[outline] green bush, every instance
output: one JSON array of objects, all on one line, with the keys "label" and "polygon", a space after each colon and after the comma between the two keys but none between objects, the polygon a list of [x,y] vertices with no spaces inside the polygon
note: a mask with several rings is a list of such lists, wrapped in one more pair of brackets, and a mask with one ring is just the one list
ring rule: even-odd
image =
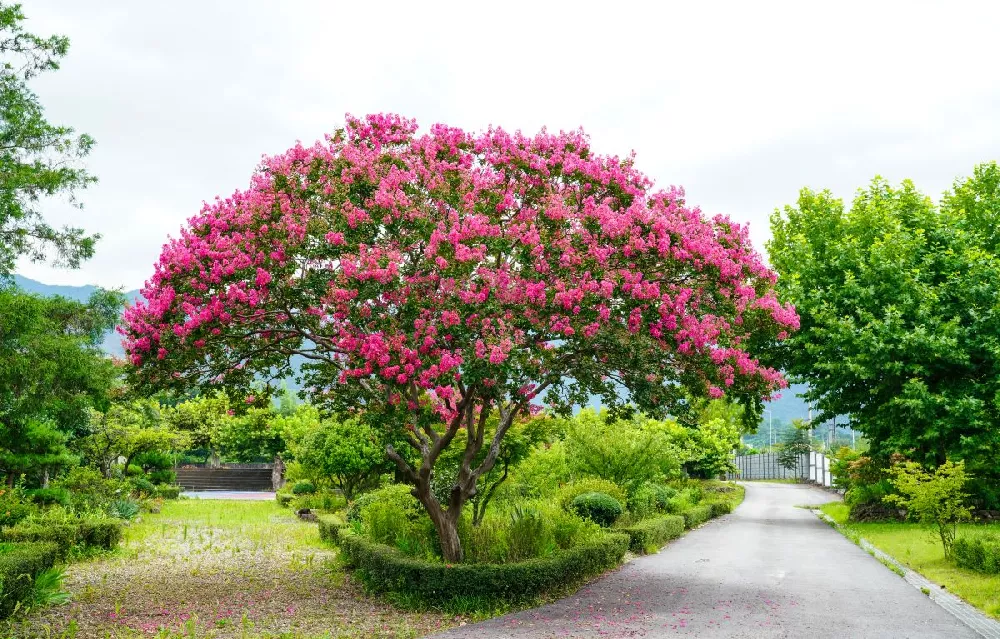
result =
[{"label": "green bush", "polygon": [[361,529],[366,537],[377,543],[396,547],[407,555],[418,557],[429,557],[437,553],[437,539],[434,527],[422,505],[413,497],[409,485],[395,484],[369,493],[371,499],[360,508],[360,519]]},{"label": "green bush", "polygon": [[734,508],[734,504],[729,501],[718,501],[707,504],[711,510],[711,518],[718,517],[732,512]]},{"label": "green bush", "polygon": [[293,495],[290,505],[295,510],[307,509],[314,510],[334,511],[342,509],[346,505],[346,501],[342,495],[335,493],[325,491],[312,494],[308,494],[296,496]]},{"label": "green bush", "polygon": [[361,495],[351,502],[345,513],[345,517],[348,522],[360,522],[361,518],[361,513],[364,508],[375,500],[377,491],[366,493]]},{"label": "green bush", "polygon": [[116,549],[122,539],[123,527],[120,521],[109,519],[82,519],[79,525],[79,543],[85,547],[98,548],[109,550]]},{"label": "green bush", "polygon": [[956,564],[961,567],[989,574],[1000,574],[1000,536],[994,535],[978,536],[973,537],[965,536],[955,539],[952,548],[952,556]]},{"label": "green bush", "polygon": [[176,474],[173,470],[167,469],[158,469],[149,472],[147,476],[151,482],[158,485],[167,484],[174,484],[176,480]]},{"label": "green bush", "polygon": [[560,489],[556,495],[557,500],[564,509],[570,510],[570,504],[578,495],[595,492],[609,495],[622,504],[627,503],[627,494],[620,486],[608,480],[592,478],[570,482]]},{"label": "green bush", "polygon": [[178,499],[182,491],[181,487],[177,485],[163,484],[155,486],[154,496],[166,499]]},{"label": "green bush", "polygon": [[339,544],[340,536],[342,530],[349,528],[349,525],[339,517],[334,515],[320,515],[317,520],[321,540],[335,545]]},{"label": "green bush", "polygon": [[144,477],[135,477],[132,481],[136,493],[146,495],[154,495],[156,491],[154,484]]},{"label": "green bush", "polygon": [[301,480],[292,485],[291,491],[294,495],[311,494],[316,493],[317,490],[315,485],[310,480]]},{"label": "green bush", "polygon": [[0,530],[0,538],[9,543],[38,542],[49,542],[57,546],[59,557],[65,557],[73,546],[76,545],[79,532],[79,526],[72,523],[42,522],[34,522],[24,521],[16,525]]},{"label": "green bush", "polygon": [[8,617],[22,604],[32,598],[35,578],[44,571],[52,568],[59,553],[58,545],[51,543],[27,543],[23,544],[0,544],[0,619]]},{"label": "green bush", "polygon": [[31,514],[34,508],[27,500],[21,490],[17,488],[11,489],[4,487],[0,489],[0,527],[14,525]]},{"label": "green bush", "polygon": [[39,488],[25,491],[25,495],[36,504],[45,506],[57,504],[66,507],[70,506],[71,500],[71,495],[69,491],[63,488],[46,488],[48,489]]},{"label": "green bush", "polygon": [[620,502],[608,494],[596,492],[582,493],[575,497],[570,504],[571,510],[583,518],[588,519],[604,527],[610,526],[621,516],[623,509]]},{"label": "green bush", "polygon": [[678,491],[671,487],[653,483],[647,483],[642,486],[629,498],[628,503],[629,512],[637,519],[644,519],[667,511],[669,500],[677,496]]},{"label": "green bush", "polygon": [[49,542],[57,545],[60,557],[65,557],[73,547],[88,548],[113,549],[117,547],[122,537],[122,526],[119,521],[107,519],[84,519],[80,520],[68,519],[60,521],[55,519],[21,522],[17,525],[0,530],[0,536],[6,542]]},{"label": "green bush", "polygon": [[628,535],[606,534],[570,549],[558,551],[547,557],[506,564],[467,564],[451,565],[406,557],[396,549],[372,542],[359,535],[344,533],[341,537],[341,548],[345,562],[356,569],[356,574],[367,587],[377,592],[403,592],[427,602],[447,602],[458,597],[479,597],[490,600],[513,601],[527,599],[563,586],[579,583],[618,565],[629,543]]},{"label": "green bush", "polygon": [[683,517],[686,528],[691,529],[707,521],[713,517],[713,508],[711,504],[700,504],[702,505],[692,506],[685,511],[680,515]]},{"label": "green bush", "polygon": [[279,492],[281,491],[275,493],[275,498],[279,506],[285,507],[289,507],[295,498],[290,492]]},{"label": "green bush", "polygon": [[533,500],[526,503],[514,505],[504,504],[488,514],[478,526],[471,526],[468,516],[460,522],[459,534],[467,563],[507,563],[516,560],[548,555],[558,550],[574,547],[603,532],[599,526],[564,510],[554,501]]},{"label": "green bush", "polygon": [[626,528],[615,529],[628,535],[630,539],[629,549],[636,554],[654,552],[667,542],[680,536],[685,530],[685,520],[682,516],[666,515],[658,518],[644,520]]}]

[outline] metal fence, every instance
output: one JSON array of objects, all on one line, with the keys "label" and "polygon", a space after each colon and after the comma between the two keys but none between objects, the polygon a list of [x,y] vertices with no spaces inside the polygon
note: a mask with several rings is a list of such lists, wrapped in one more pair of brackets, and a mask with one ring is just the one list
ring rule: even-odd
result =
[{"label": "metal fence", "polygon": [[817,484],[828,487],[832,486],[832,477],[829,458],[823,453],[811,452],[797,456],[794,466],[786,467],[779,463],[779,455],[775,453],[768,453],[734,456],[733,462],[738,471],[727,475],[727,479],[757,480],[776,479],[799,479],[805,481],[811,481]]}]

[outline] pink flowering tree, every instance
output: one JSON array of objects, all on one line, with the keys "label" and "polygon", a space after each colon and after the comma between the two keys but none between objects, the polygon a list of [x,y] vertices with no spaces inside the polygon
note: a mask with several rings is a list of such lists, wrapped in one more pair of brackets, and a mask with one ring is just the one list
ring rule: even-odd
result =
[{"label": "pink flowering tree", "polygon": [[[434,522],[446,561],[463,559],[456,523],[480,476],[491,469],[513,420],[543,403],[563,413],[597,395],[607,407],[633,407],[656,416],[680,409],[687,395],[727,396],[745,406],[748,420],[756,421],[762,400],[784,384],[778,372],[759,363],[759,355],[799,325],[795,311],[775,298],[775,277],[752,248],[747,231],[724,217],[709,219],[686,205],[680,189],[655,190],[650,180],[633,167],[633,159],[594,154],[583,132],[525,135],[494,128],[476,134],[439,124],[418,135],[416,122],[393,115],[352,118],[326,141],[265,159],[247,189],[209,204],[165,247],[141,302],[126,312],[125,340],[137,381],[152,387],[222,386],[246,390],[255,379],[289,376],[292,356],[305,358],[301,373],[315,401],[338,414],[349,414],[395,432],[387,451]],[[448,446],[463,447],[462,463],[447,498],[439,500],[430,487],[436,463]]]}]

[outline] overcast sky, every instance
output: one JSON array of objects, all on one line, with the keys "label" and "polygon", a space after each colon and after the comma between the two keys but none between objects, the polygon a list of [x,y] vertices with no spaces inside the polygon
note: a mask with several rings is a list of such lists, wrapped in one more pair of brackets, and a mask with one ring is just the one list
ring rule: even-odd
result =
[{"label": "overcast sky", "polygon": [[246,186],[262,154],[281,152],[299,140],[310,143],[341,124],[345,113],[394,112],[416,118],[423,128],[437,121],[477,131],[491,124],[527,131],[585,128],[598,151],[621,155],[636,150],[638,166],[660,185],[684,185],[690,204],[749,223],[754,242],[762,249],[771,210],[794,201],[800,187],[829,188],[846,199],[878,173],[895,182],[908,177],[935,197],[978,162],[1000,158],[1000,77],[995,62],[1000,3],[994,2],[684,2],[429,2],[181,1],[146,3],[106,0],[22,0],[33,33],[69,35],[72,48],[60,71],[38,78],[34,85],[52,121],[91,134],[99,143],[86,164],[101,181],[83,194],[83,213],[55,203],[45,208],[51,222],[71,222],[103,235],[96,257],[76,272],[23,263],[18,272],[46,283],[138,287],[149,277],[163,242],[208,200]]}]

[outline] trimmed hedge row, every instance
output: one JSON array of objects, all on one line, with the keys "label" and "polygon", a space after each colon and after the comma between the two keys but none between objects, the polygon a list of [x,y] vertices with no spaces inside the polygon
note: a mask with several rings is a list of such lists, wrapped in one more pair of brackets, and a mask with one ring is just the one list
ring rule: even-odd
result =
[{"label": "trimmed hedge row", "polygon": [[317,519],[320,537],[323,541],[337,545],[340,542],[341,530],[351,527],[339,517],[332,515],[320,515]]},{"label": "trimmed hedge row", "polygon": [[166,484],[162,484],[160,485],[156,485],[154,489],[154,495],[166,499],[179,499],[180,495],[182,491],[182,487],[178,485]]},{"label": "trimmed hedge row", "polygon": [[654,552],[670,540],[680,537],[683,533],[685,528],[685,521],[682,516],[672,515],[666,515],[658,518],[644,520],[628,527],[616,529],[628,535],[630,539],[629,550],[634,553],[641,554]]},{"label": "trimmed hedge row", "polygon": [[114,520],[82,520],[78,522],[54,523],[20,523],[12,527],[3,528],[0,532],[0,538],[9,542],[50,542],[56,544],[60,556],[65,556],[73,546],[96,548],[110,550],[117,547],[122,537],[122,524]]},{"label": "trimmed hedge row", "polygon": [[506,564],[468,564],[450,565],[424,561],[408,557],[391,547],[374,543],[358,535],[348,533],[339,535],[343,556],[348,565],[356,569],[356,574],[369,589],[380,592],[393,591],[417,595],[426,601],[448,601],[457,595],[507,600],[524,599],[598,575],[620,563],[629,544],[629,536],[621,534],[606,534],[574,548],[558,551],[547,557]]},{"label": "trimmed hedge row", "polygon": [[710,504],[700,504],[689,508],[680,514],[684,521],[685,528],[691,529],[707,521],[713,517],[713,506]]},{"label": "trimmed hedge row", "polygon": [[732,501],[721,501],[719,502],[712,502],[710,505],[712,511],[711,516],[713,518],[732,513],[734,506]]},{"label": "trimmed hedge row", "polygon": [[953,544],[952,555],[957,565],[961,567],[989,574],[1000,574],[1000,536],[970,537],[963,536],[956,539]]},{"label": "trimmed hedge row", "polygon": [[54,543],[26,543],[24,544],[10,544],[5,547],[0,543],[0,620],[9,616],[16,610],[18,604],[31,598],[35,579],[38,574],[52,567],[59,553],[59,546]]}]

